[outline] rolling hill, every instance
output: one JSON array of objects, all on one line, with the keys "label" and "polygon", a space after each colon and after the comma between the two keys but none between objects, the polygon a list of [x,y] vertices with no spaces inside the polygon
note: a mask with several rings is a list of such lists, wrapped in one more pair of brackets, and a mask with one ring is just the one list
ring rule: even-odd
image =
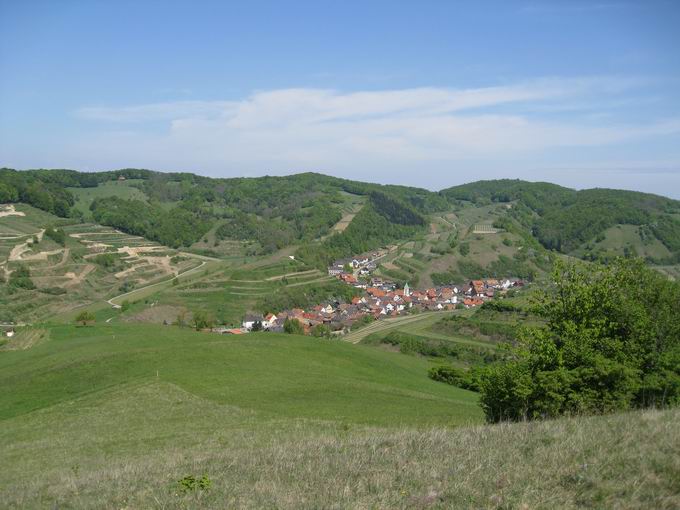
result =
[{"label": "rolling hill", "polygon": [[404,508],[511,507],[554,508],[644,506],[672,508],[677,499],[678,446],[678,410],[637,412],[620,415],[510,425],[482,426],[475,394],[427,379],[424,359],[367,347],[287,335],[253,334],[244,339],[151,325],[100,324],[90,327],[45,324],[33,332],[32,347],[0,354],[0,461],[4,467],[0,495],[4,508],[60,507],[71,508],[211,508],[222,506],[245,508],[356,507]]},{"label": "rolling hill", "polygon": [[[421,288],[485,277],[542,278],[558,257],[605,261],[617,256],[639,256],[671,278],[680,277],[680,202],[649,194],[603,189],[577,191],[547,183],[533,183],[513,180],[481,181],[434,192],[418,188],[364,183],[309,173],[283,177],[215,179],[190,174],[162,173],[136,169],[88,173],[65,170],[0,171],[0,201],[23,215],[2,214],[0,222],[0,286],[7,289],[2,298],[3,320],[30,320],[38,316],[66,313],[87,305],[101,306],[110,298],[153,284],[153,292],[133,293],[128,301],[158,293],[157,300],[170,306],[204,306],[230,323],[247,310],[261,310],[264,292],[276,300],[289,299],[292,290],[266,283],[258,291],[252,281],[244,285],[227,284],[232,272],[242,266],[245,270],[294,256],[300,263],[298,271],[317,270],[307,288],[330,285],[322,276],[330,261],[383,247],[390,247],[376,275]],[[218,273],[217,284],[187,283],[175,289],[167,289],[173,277],[208,263]],[[64,245],[40,233],[54,228],[65,231]],[[232,313],[225,314],[216,303],[220,300],[230,304]],[[331,290],[315,294],[332,296]]]}]

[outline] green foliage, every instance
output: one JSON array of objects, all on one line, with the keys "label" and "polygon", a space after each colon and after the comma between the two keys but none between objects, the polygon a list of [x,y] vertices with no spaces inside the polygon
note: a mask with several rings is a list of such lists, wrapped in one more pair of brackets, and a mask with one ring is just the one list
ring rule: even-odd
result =
[{"label": "green foliage", "polygon": [[65,246],[66,239],[66,235],[63,229],[51,227],[45,229],[44,235],[62,246]]},{"label": "green foliage", "polygon": [[42,293],[56,296],[63,295],[67,294],[67,290],[61,287],[45,287],[38,290]]},{"label": "green foliage", "polygon": [[469,243],[465,242],[459,245],[459,251],[462,256],[467,256],[470,252],[470,248]]},{"label": "green foliage", "polygon": [[61,217],[67,217],[74,202],[73,195],[61,185],[42,178],[34,172],[20,172],[3,167],[0,171],[0,202],[23,202]]},{"label": "green foliage", "polygon": [[[495,202],[515,202],[506,216],[495,220],[494,226],[521,235],[526,243],[530,242],[529,230],[545,248],[569,252],[586,242],[603,238],[603,233],[609,228],[617,224],[627,224],[638,225],[657,238],[674,254],[680,253],[680,220],[672,213],[677,213],[680,208],[679,202],[664,197],[636,192],[607,189],[594,189],[577,191],[547,183],[532,183],[516,180],[497,180],[493,181],[481,181],[443,190],[442,194],[450,199],[470,201],[480,205]],[[512,220],[524,228],[519,230]]]},{"label": "green foliage", "polygon": [[429,369],[428,375],[431,379],[472,391],[479,391],[480,387],[481,369],[474,367],[468,370],[459,369],[449,366],[436,366]]},{"label": "green foliage", "polygon": [[294,308],[307,308],[312,305],[327,301],[333,301],[350,302],[353,297],[359,295],[359,291],[353,287],[344,284],[337,281],[332,281],[328,283],[308,286],[289,287],[285,287],[275,292],[270,293],[261,300],[258,307],[263,313],[276,313]]},{"label": "green foliage", "polygon": [[84,326],[95,321],[95,316],[92,312],[85,310],[84,310],[77,315],[75,320],[77,324],[78,323],[79,323]]},{"label": "green foliage", "polygon": [[185,476],[177,482],[179,486],[180,491],[185,492],[191,492],[199,490],[207,490],[211,488],[212,482],[208,476],[204,474],[204,475],[199,478],[192,475]]},{"label": "green foliage", "polygon": [[524,329],[520,337],[520,342],[513,350],[514,360],[489,369],[482,379],[482,405],[489,421],[511,420],[576,413],[596,413],[627,409],[634,406],[663,406],[680,402],[680,287],[645,267],[640,260],[620,259],[610,266],[590,267],[556,265],[553,277],[555,288],[544,292],[536,308],[546,320],[545,326]]},{"label": "green foliage", "polygon": [[134,289],[135,287],[135,283],[131,280],[126,280],[120,285],[119,289],[121,293],[126,293]]},{"label": "green foliage", "polygon": [[192,312],[192,323],[195,329],[198,331],[202,329],[210,328],[214,326],[214,319],[206,312],[201,310],[197,310]]},{"label": "green foliage", "polygon": [[7,184],[3,182],[0,182],[0,203],[6,203],[17,202],[19,197],[18,192],[16,188]]},{"label": "green foliage", "polygon": [[320,244],[311,244],[301,247],[297,253],[297,257],[309,265],[325,269],[333,260],[354,255],[375,249],[398,240],[410,238],[422,231],[426,222],[424,218],[412,208],[398,200],[379,192],[374,192],[369,195],[369,201],[355,217],[344,232],[333,235]]},{"label": "green foliage", "polygon": [[29,290],[33,290],[36,288],[33,282],[30,277],[30,270],[28,266],[21,264],[16,267],[12,272],[9,278],[8,285],[12,290],[17,289]]},{"label": "green foliage", "polygon": [[431,328],[432,330],[443,334],[454,335],[470,336],[482,339],[496,341],[507,341],[516,340],[518,333],[518,324],[521,318],[514,315],[511,317],[503,317],[496,314],[485,314],[480,312],[484,311],[483,306],[482,309],[478,309],[472,317],[466,317],[455,315],[445,317],[436,323]]},{"label": "green foliage", "polygon": [[125,200],[115,196],[95,199],[92,203],[91,208],[95,221],[101,224],[111,226],[132,234],[142,236],[157,241],[162,244],[176,248],[192,244],[203,236],[210,229],[210,221],[199,212],[190,210],[191,204],[183,204],[168,211],[159,206],[148,204],[139,200]]},{"label": "green foliage", "polygon": [[116,267],[120,264],[120,255],[116,253],[103,253],[97,255],[92,259],[94,263],[106,269],[112,269]]},{"label": "green foliage", "polygon": [[289,334],[304,335],[304,329],[302,325],[298,319],[287,318],[284,322],[284,332]]},{"label": "green foliage", "polygon": [[314,337],[322,338],[327,338],[331,337],[331,331],[329,325],[319,324],[312,328],[311,332]]},{"label": "green foliage", "polygon": [[394,331],[380,339],[381,343],[399,347],[400,352],[407,354],[419,354],[424,356],[458,358],[459,354],[459,346],[451,342],[443,340],[435,340],[427,339],[401,332]]}]

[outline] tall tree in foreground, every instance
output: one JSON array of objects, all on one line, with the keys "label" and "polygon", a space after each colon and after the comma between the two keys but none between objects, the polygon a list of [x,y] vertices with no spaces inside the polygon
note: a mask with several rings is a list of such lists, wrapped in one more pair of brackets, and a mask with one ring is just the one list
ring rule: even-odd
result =
[{"label": "tall tree in foreground", "polygon": [[662,406],[680,403],[680,287],[644,265],[641,260],[621,259],[608,266],[594,266],[557,264],[553,273],[553,285],[539,297],[537,309],[546,322],[544,326],[522,330],[518,343],[512,349],[512,361],[490,367],[481,380],[481,401],[488,421],[516,420],[584,413],[600,413],[637,407]]}]

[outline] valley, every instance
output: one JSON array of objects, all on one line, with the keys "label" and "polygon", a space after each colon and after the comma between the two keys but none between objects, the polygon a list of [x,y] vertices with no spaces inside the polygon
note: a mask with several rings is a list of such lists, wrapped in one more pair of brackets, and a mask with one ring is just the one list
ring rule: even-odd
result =
[{"label": "valley", "polygon": [[[9,508],[39,507],[44,501],[71,508],[89,508],[101,496],[113,507],[214,508],[218,501],[242,508],[320,506],[381,507],[522,506],[615,506],[631,501],[652,501],[662,507],[673,500],[672,481],[678,463],[653,438],[677,436],[676,409],[642,410],[631,404],[611,408],[610,415],[488,426],[494,408],[483,388],[494,372],[517,361],[517,343],[553,324],[537,306],[553,294],[555,268],[561,264],[598,274],[611,264],[645,261],[632,285],[677,279],[679,265],[674,237],[677,202],[611,193],[610,199],[653,203],[641,219],[616,216],[619,205],[607,205],[612,217],[589,236],[560,239],[548,211],[535,204],[545,196],[562,196],[565,222],[576,199],[570,190],[516,182],[477,183],[439,192],[342,180],[314,174],[277,178],[215,180],[197,176],[127,170],[97,174],[28,172],[28,186],[43,187],[52,202],[37,200],[11,170],[0,174],[17,185],[17,200],[0,206],[0,377],[1,463],[9,467],[0,486],[3,505]],[[528,472],[547,465],[553,472],[529,492],[513,458]],[[661,317],[674,304],[670,288],[654,292]],[[628,308],[652,301],[644,286],[624,294],[639,297]],[[639,473],[643,473],[636,491],[619,490]],[[466,472],[489,472],[488,483]],[[631,468],[607,470],[612,461]]]}]

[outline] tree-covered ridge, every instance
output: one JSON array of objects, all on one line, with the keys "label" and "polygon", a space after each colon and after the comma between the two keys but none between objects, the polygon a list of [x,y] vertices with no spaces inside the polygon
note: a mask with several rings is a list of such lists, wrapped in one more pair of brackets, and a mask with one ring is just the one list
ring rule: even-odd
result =
[{"label": "tree-covered ridge", "polygon": [[540,215],[552,208],[570,205],[575,199],[577,191],[550,183],[540,182],[535,183],[519,180],[501,179],[499,180],[491,180],[479,181],[445,189],[439,193],[451,200],[469,201],[478,204],[488,204],[494,202],[504,202],[519,201]]},{"label": "tree-covered ridge", "polygon": [[296,255],[306,263],[320,268],[324,268],[335,259],[351,256],[381,247],[396,241],[409,238],[422,231],[427,222],[424,217],[409,205],[398,199],[381,192],[374,191],[370,193],[368,202],[356,216],[344,232],[335,234],[319,244],[310,244],[299,249]]},{"label": "tree-covered ridge", "polygon": [[139,200],[125,200],[115,196],[95,200],[91,207],[94,218],[98,223],[116,228],[128,233],[142,236],[168,246],[175,248],[192,244],[209,230],[211,223],[210,218],[203,215],[199,212],[184,206],[179,206],[167,211],[157,205],[145,203]]},{"label": "tree-covered ridge", "polygon": [[[126,185],[137,187],[148,197],[148,201],[122,199],[116,196],[95,199],[91,207],[94,219],[101,223],[172,246],[185,246],[194,243],[219,222],[215,235],[216,239],[226,239],[258,241],[260,253],[267,253],[294,243],[306,242],[326,235],[342,216],[339,205],[344,202],[343,194],[370,195],[374,207],[382,213],[375,217],[380,223],[372,229],[383,238],[392,239],[389,222],[393,221],[401,225],[426,222],[419,213],[446,208],[448,204],[444,197],[423,189],[365,183],[310,173],[281,177],[272,177],[216,179],[187,173],[163,173],[140,169],[125,169],[116,171],[84,173],[71,170],[38,170],[18,171],[4,169],[0,175],[0,202],[25,202],[63,217],[80,215],[74,207],[74,196],[70,190],[76,188],[91,188],[110,181],[131,180]],[[371,216],[369,210],[357,220],[366,222]],[[395,208],[392,199],[403,204]]]},{"label": "tree-covered ridge", "polygon": [[516,180],[494,180],[477,182],[442,190],[442,194],[453,200],[469,201],[479,205],[495,202],[516,202],[508,215],[530,231],[544,247],[567,253],[603,234],[609,228],[619,224],[643,226],[643,231],[656,237],[673,253],[675,258],[680,257],[680,218],[677,214],[680,210],[680,202],[661,196],[631,191],[607,189],[574,190],[547,183],[533,183]]},{"label": "tree-covered ridge", "polygon": [[[139,188],[148,199],[146,204],[105,201],[100,199],[96,207],[100,218],[107,218],[108,224],[132,233],[139,233],[155,240],[170,239],[172,245],[195,242],[211,228],[216,226],[215,239],[251,240],[258,241],[253,249],[262,253],[325,236],[341,216],[340,206],[349,194],[368,197],[371,207],[356,217],[354,230],[365,230],[384,242],[405,236],[403,231],[394,235],[391,223],[406,226],[421,224],[413,212],[420,215],[449,210],[471,202],[477,205],[513,202],[505,218],[497,218],[497,227],[521,233],[529,244],[539,242],[543,247],[569,253],[579,250],[578,256],[594,259],[607,255],[593,243],[602,239],[606,230],[619,224],[639,226],[640,243],[661,242],[669,252],[648,254],[652,261],[672,264],[680,260],[680,202],[654,195],[620,190],[598,189],[578,191],[548,183],[534,183],[510,179],[476,182],[446,189],[438,193],[419,188],[359,182],[313,173],[305,173],[282,177],[271,177],[217,179],[186,173],[163,173],[140,169],[127,169],[89,173],[70,170],[22,170],[0,169],[0,202],[24,202],[62,217],[77,216],[72,189],[91,188],[110,181],[129,180],[125,185]],[[376,245],[378,241],[368,243],[348,242],[352,235],[352,229],[347,235],[332,242],[347,245]],[[179,225],[175,230],[166,224],[172,218],[177,218]],[[405,206],[391,212],[387,210],[394,201]],[[115,204],[114,210],[108,215],[103,208],[108,204]],[[133,218],[141,211],[148,216],[140,219]],[[372,228],[366,229],[366,222],[373,222]],[[163,220],[164,211],[170,211]]]}]

